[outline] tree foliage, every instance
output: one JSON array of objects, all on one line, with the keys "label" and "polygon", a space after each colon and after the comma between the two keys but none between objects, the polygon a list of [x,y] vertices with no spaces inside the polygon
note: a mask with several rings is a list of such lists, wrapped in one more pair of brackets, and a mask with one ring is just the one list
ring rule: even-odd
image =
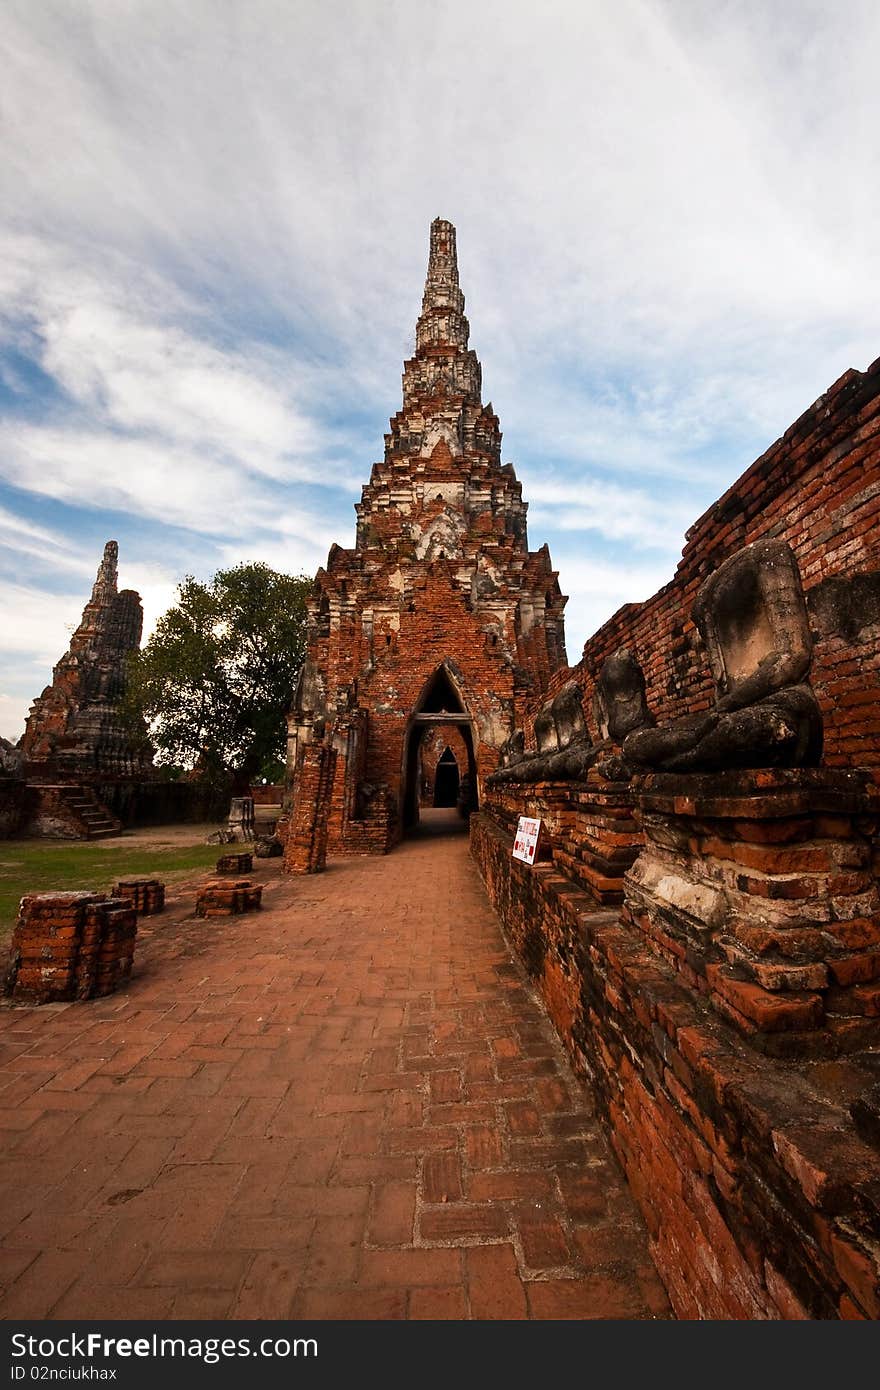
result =
[{"label": "tree foliage", "polygon": [[207,585],[188,575],[180,585],[178,602],[159,619],[154,634],[130,663],[126,700],[131,717],[146,718],[160,762],[189,767],[196,765],[211,779],[230,773],[250,777],[285,757],[285,715],[306,649],[306,601],[313,581],[281,574],[259,562],[219,571]]}]

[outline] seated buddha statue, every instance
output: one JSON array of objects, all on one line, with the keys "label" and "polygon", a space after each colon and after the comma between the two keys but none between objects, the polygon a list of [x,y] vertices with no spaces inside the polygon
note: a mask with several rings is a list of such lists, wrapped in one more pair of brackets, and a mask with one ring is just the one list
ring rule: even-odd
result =
[{"label": "seated buddha statue", "polygon": [[783,541],[769,539],[755,542],[731,556],[701,585],[691,614],[704,642],[716,690],[715,704],[708,712],[682,718],[659,728],[638,728],[624,737],[623,757],[636,768],[680,772],[706,772],[733,768],[814,767],[821,759],[823,736],[822,715],[807,678],[812,658],[812,641],[798,568],[791,548]]}]

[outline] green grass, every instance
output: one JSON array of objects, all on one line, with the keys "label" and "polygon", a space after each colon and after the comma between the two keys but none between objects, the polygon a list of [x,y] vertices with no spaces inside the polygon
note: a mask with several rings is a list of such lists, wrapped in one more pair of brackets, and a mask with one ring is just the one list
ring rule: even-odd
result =
[{"label": "green grass", "polygon": [[0,841],[0,943],[8,939],[17,917],[20,898],[27,893],[88,889],[107,892],[118,879],[130,877],[155,877],[167,884],[213,866],[224,848],[216,845],[126,845],[124,839],[102,842],[48,842]]}]

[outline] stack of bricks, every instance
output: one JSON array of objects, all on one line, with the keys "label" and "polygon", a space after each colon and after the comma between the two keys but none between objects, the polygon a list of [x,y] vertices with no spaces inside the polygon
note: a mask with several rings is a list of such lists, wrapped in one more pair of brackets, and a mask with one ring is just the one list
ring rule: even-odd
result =
[{"label": "stack of bricks", "polygon": [[17,1001],[41,1004],[77,1000],[111,994],[131,975],[137,928],[137,913],[129,902],[90,892],[26,895],[22,900],[12,940],[10,964],[5,983],[5,993]]},{"label": "stack of bricks", "polygon": [[865,774],[823,768],[691,776],[657,775],[647,778],[639,800],[647,845],[626,881],[625,921],[644,932],[650,945],[745,1036],[763,1050],[797,1057],[846,1052],[871,1045],[880,1030],[880,895],[875,870],[880,792]]},{"label": "stack of bricks", "polygon": [[82,972],[77,997],[105,996],[114,992],[131,974],[137,929],[137,913],[127,902],[110,899],[87,910],[87,932],[90,928],[96,939],[96,953],[93,976],[87,971]]},{"label": "stack of bricks", "polygon": [[624,876],[641,850],[642,836],[635,816],[632,787],[626,783],[608,783],[591,770],[586,783],[557,782],[512,784],[500,783],[487,788],[483,803],[496,821],[512,831],[520,815],[541,819],[551,840],[554,864],[574,883],[588,892],[595,903],[604,906],[622,903]]},{"label": "stack of bricks", "polygon": [[298,757],[294,783],[293,800],[288,828],[284,859],[285,872],[300,874],[320,872],[326,867],[329,824],[329,810],[337,757],[335,750],[325,745],[316,743],[303,746]]},{"label": "stack of bricks", "polygon": [[164,911],[165,901],[165,888],[163,883],[157,879],[141,878],[134,878],[119,881],[112,890],[112,896],[130,904],[139,916],[155,915]]},{"label": "stack of bricks", "polygon": [[203,918],[244,914],[259,909],[261,905],[262,887],[254,884],[248,879],[218,879],[207,881],[198,892],[196,906],[196,915]]},{"label": "stack of bricks", "polygon": [[220,856],[216,862],[216,872],[223,874],[227,873],[240,874],[250,873],[253,868],[253,857],[251,853],[231,853]]}]

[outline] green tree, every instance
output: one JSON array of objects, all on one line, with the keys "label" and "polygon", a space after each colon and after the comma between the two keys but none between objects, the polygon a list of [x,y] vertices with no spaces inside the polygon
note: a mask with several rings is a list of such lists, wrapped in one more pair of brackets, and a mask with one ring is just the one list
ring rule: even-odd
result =
[{"label": "green tree", "polygon": [[188,575],[179,587],[179,601],[159,619],[154,634],[130,662],[126,702],[131,719],[146,719],[160,763],[200,767],[209,780],[250,778],[283,760],[285,749],[285,715],[306,649],[306,601],[313,582],[305,576],[285,576],[258,562],[218,571],[207,585]]}]

